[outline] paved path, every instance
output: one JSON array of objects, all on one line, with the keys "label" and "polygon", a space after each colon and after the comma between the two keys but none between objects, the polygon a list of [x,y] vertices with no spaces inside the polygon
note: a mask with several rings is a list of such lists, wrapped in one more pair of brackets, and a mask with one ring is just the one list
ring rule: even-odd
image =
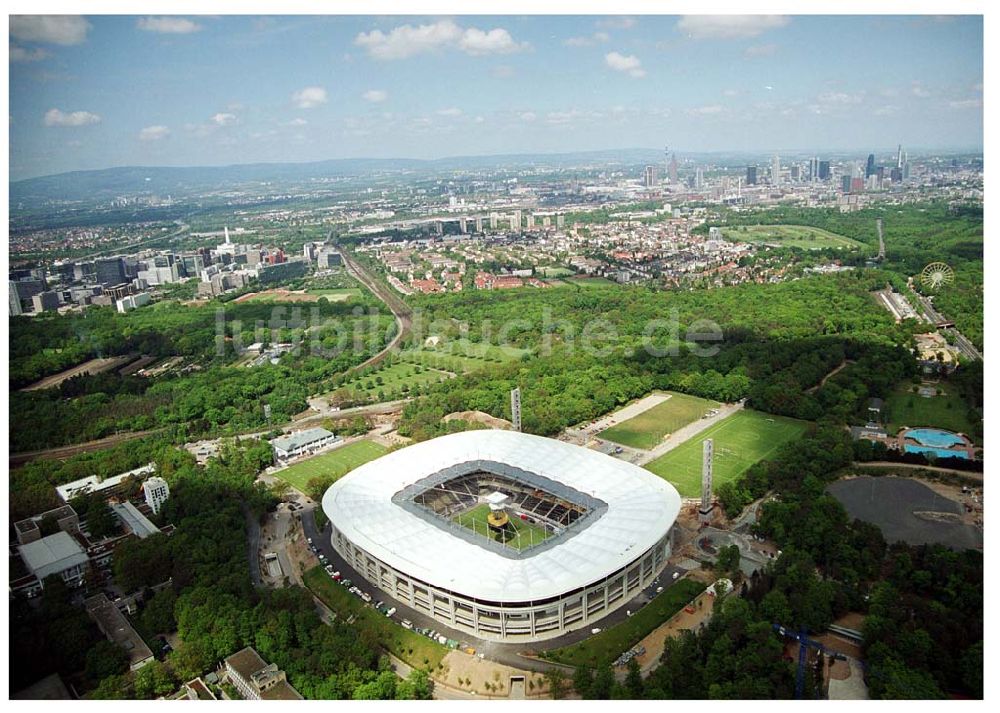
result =
[{"label": "paved path", "polygon": [[724,404],[720,406],[716,415],[706,418],[699,419],[677,430],[664,442],[649,451],[644,451],[636,462],[639,465],[643,465],[656,459],[724,419],[744,408],[744,400],[734,404]]},{"label": "paved path", "polygon": [[983,472],[968,471],[921,464],[896,462],[892,461],[872,461],[868,462],[856,461],[851,464],[857,467],[901,468],[919,470],[925,470],[953,474],[967,477],[973,480],[983,481]]},{"label": "paved path", "polygon": [[628,420],[670,399],[672,395],[663,393],[652,393],[609,414],[591,423],[586,423],[578,427],[566,429],[566,435],[574,441],[579,442],[585,442],[610,427]]}]

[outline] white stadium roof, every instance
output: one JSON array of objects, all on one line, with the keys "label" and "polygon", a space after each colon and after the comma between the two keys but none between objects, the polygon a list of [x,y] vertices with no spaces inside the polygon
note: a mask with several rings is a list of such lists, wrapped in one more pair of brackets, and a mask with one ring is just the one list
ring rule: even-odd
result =
[{"label": "white stadium roof", "polygon": [[[523,602],[554,597],[598,581],[634,561],[667,533],[679,513],[681,498],[673,486],[642,468],[600,453],[552,439],[509,431],[482,430],[452,434],[410,446],[362,465],[332,485],[323,497],[322,508],[347,539],[388,565],[428,583],[468,597],[495,602]],[[480,460],[501,463],[553,480],[606,503],[607,509],[584,528],[546,548],[541,546],[518,557],[508,557],[454,534],[392,501],[397,492],[452,465]]]}]

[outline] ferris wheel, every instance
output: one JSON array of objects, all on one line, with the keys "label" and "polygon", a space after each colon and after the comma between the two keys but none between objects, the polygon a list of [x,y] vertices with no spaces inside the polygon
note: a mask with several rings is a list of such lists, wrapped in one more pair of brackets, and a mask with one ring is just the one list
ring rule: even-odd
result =
[{"label": "ferris wheel", "polygon": [[942,262],[932,262],[924,267],[920,275],[921,284],[930,289],[936,289],[954,283],[954,271],[950,266]]}]

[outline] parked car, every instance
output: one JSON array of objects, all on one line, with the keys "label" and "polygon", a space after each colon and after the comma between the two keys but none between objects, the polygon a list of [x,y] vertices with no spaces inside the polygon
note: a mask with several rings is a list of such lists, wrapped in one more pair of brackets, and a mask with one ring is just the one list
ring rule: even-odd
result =
[{"label": "parked car", "polygon": [[405,628],[409,630],[410,630],[414,629],[412,623],[408,620],[402,620],[401,625]]},{"label": "parked car", "polygon": [[396,608],[394,607],[390,607],[385,613],[386,617],[391,617],[396,612]]}]

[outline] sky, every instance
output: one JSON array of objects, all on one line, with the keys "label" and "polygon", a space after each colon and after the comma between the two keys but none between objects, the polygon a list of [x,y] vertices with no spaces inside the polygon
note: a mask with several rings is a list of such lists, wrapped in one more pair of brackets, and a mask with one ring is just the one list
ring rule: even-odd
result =
[{"label": "sky", "polygon": [[983,24],[980,16],[456,16],[452,17],[160,16],[11,16],[9,44],[10,179],[126,165],[210,165],[259,162],[296,162],[350,157],[413,158],[670,146],[676,152],[888,149],[901,142],[906,147],[979,149],[983,142]]}]

